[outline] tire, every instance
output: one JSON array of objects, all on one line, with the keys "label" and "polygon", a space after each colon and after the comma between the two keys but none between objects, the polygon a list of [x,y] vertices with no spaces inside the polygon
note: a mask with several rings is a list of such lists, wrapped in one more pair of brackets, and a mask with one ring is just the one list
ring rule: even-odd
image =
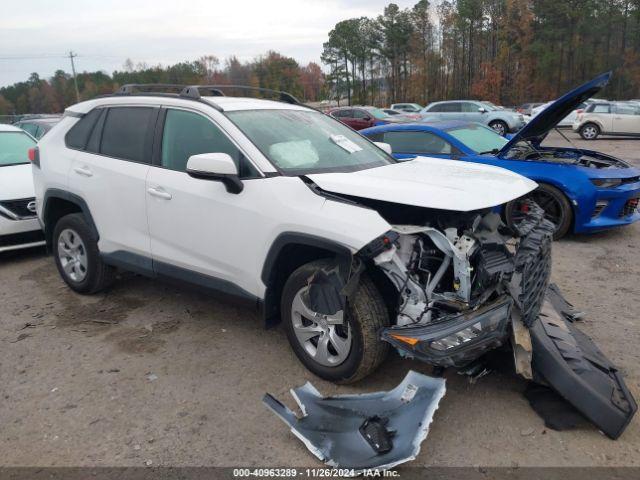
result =
[{"label": "tire", "polygon": [[[361,275],[357,289],[348,299],[343,325],[335,326],[342,329],[343,337],[349,329],[351,341],[349,352],[345,359],[331,366],[319,363],[308,351],[310,340],[303,346],[296,333],[296,316],[293,312],[295,307],[294,301],[299,293],[305,290],[312,275],[321,269],[328,271],[335,267],[335,262],[327,259],[307,263],[293,272],[286,282],[281,299],[281,312],[288,339],[295,354],[307,369],[323,379],[337,383],[353,383],[365,377],[377,369],[388,353],[390,346],[379,338],[379,333],[382,328],[389,325],[389,314],[381,295],[367,274]],[[314,328],[319,326],[305,318]],[[315,341],[320,342],[322,334]],[[325,330],[324,335],[328,335]]]},{"label": "tire", "polygon": [[508,125],[503,121],[499,120],[495,120],[489,123],[489,127],[493,129],[495,131],[502,136],[503,136],[508,133],[509,129],[508,130]]},{"label": "tire", "polygon": [[533,200],[545,210],[545,218],[552,222],[556,227],[553,237],[555,241],[566,235],[571,227],[573,219],[573,212],[569,201],[562,191],[555,187],[544,183],[540,183],[537,189],[525,196],[508,203],[505,208],[505,218],[508,225],[513,228],[519,221],[518,214],[521,214],[520,207],[523,199]]},{"label": "tire", "polygon": [[596,124],[592,123],[588,123],[580,127],[579,133],[581,137],[585,140],[595,140],[599,136],[600,132],[600,128]]},{"label": "tire", "polygon": [[53,255],[60,275],[70,288],[81,294],[90,294],[98,292],[109,286],[115,277],[115,268],[107,265],[101,260],[95,236],[85,220],[84,216],[78,212],[64,216],[56,223],[53,233]]}]

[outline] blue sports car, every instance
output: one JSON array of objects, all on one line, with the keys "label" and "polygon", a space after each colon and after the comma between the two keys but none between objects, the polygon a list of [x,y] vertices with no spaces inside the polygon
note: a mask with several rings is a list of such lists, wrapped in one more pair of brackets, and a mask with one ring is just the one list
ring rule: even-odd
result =
[{"label": "blue sports car", "polygon": [[599,91],[608,81],[611,74],[606,73],[564,95],[532,120],[509,140],[480,124],[460,121],[387,125],[365,129],[360,132],[371,140],[390,144],[394,157],[401,160],[421,156],[438,157],[494,165],[516,172],[537,182],[540,186],[528,195],[506,205],[504,213],[507,224],[517,224],[528,207],[531,198],[544,209],[548,219],[556,225],[555,239],[560,238],[570,231],[577,233],[592,232],[640,221],[638,206],[640,195],[640,171],[620,159],[594,151],[576,148],[542,147],[541,143],[551,129],[579,104]]}]

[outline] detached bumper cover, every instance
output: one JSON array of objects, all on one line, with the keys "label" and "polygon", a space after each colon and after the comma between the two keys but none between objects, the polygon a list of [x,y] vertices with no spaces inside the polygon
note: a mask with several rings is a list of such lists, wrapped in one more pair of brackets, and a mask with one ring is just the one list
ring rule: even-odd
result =
[{"label": "detached bumper cover", "polygon": [[534,375],[538,375],[604,433],[612,439],[618,439],[637,411],[637,404],[627,388],[617,368],[600,352],[591,339],[566,320],[566,313],[557,310],[548,299],[544,302],[540,316],[530,327],[533,350],[533,358],[532,363]]},{"label": "detached bumper cover", "polygon": [[357,473],[370,469],[388,469],[415,458],[419,452],[422,441],[426,438],[435,411],[445,392],[445,379],[429,377],[410,371],[401,383],[390,392],[377,392],[359,395],[344,395],[324,398],[310,383],[290,391],[304,415],[300,418],[270,394],[264,396],[263,403],[284,421],[314,455],[331,466],[353,470]]}]

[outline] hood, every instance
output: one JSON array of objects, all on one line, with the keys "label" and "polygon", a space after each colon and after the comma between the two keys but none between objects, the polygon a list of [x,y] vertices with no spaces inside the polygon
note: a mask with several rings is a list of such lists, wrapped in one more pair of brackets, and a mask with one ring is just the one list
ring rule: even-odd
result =
[{"label": "hood", "polygon": [[502,148],[501,153],[505,153],[517,143],[524,140],[530,141],[536,145],[542,142],[548,132],[552,129],[583,102],[592,97],[600,90],[607,85],[611,76],[611,72],[607,72],[599,76],[567,93],[552,103],[536,116],[531,119],[520,131],[516,133],[506,145]]},{"label": "hood", "polygon": [[444,159],[417,157],[413,160],[349,173],[327,173],[306,175],[323,190],[334,193],[395,203],[436,209],[460,211],[470,211],[497,206],[524,195],[537,187],[535,182],[510,171],[498,167]]},{"label": "hood", "polygon": [[35,196],[34,191],[32,172],[32,164],[24,164],[8,166],[0,166],[0,200],[10,200],[30,198]]}]

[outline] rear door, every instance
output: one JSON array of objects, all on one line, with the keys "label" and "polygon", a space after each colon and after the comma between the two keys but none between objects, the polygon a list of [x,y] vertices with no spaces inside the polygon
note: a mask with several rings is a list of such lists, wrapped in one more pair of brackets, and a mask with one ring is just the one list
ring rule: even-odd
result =
[{"label": "rear door", "polygon": [[587,119],[591,119],[595,120],[597,124],[601,126],[603,132],[613,132],[613,116],[611,113],[611,105],[607,104],[596,104],[591,111],[587,117]]},{"label": "rear door", "polygon": [[125,106],[99,109],[94,114],[100,115],[93,128],[85,148],[76,155],[69,172],[69,188],[87,203],[98,231],[100,252],[110,254],[135,254],[149,259],[148,267],[150,267],[150,248],[145,201],[145,184],[152,157],[152,144],[155,125],[159,109],[146,106]]}]

